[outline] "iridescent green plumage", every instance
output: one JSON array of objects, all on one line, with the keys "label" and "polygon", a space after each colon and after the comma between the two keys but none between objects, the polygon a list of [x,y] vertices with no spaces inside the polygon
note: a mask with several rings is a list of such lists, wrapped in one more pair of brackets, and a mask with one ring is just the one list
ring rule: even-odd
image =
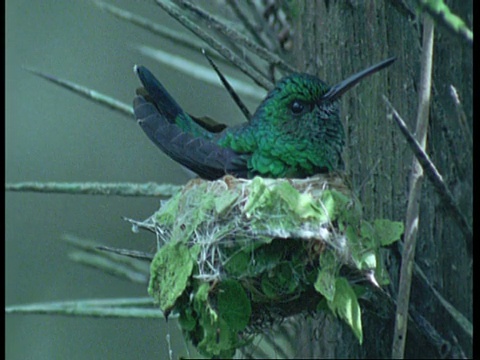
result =
[{"label": "iridescent green plumage", "polygon": [[229,174],[241,177],[252,177],[256,175],[267,177],[306,177],[322,172],[329,172],[343,167],[341,155],[345,140],[344,130],[340,120],[338,100],[345,92],[365,77],[393,63],[393,58],[362,71],[331,87],[316,77],[306,74],[294,73],[280,80],[258,107],[250,122],[235,127],[211,126],[185,113],[182,109],[147,69],[143,67],[136,67],[136,71],[145,88],[134,100],[135,116],[150,139],[170,157],[207,179],[213,179]]},{"label": "iridescent green plumage", "polygon": [[270,177],[303,177],[336,169],[341,166],[341,154],[344,143],[344,131],[339,118],[338,101],[321,102],[321,97],[329,90],[329,86],[314,76],[303,74],[293,74],[282,79],[263,101],[255,113],[250,123],[223,132],[217,141],[220,145],[229,147],[238,152],[252,154],[247,163],[248,167],[252,173]]}]

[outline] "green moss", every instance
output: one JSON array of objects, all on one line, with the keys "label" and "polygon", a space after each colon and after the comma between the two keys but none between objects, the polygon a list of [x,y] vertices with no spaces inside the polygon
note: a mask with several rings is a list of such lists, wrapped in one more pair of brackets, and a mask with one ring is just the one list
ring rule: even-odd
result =
[{"label": "green moss", "polygon": [[359,273],[369,271],[380,285],[388,282],[381,255],[381,248],[399,239],[403,231],[403,224],[380,219],[369,222],[362,218],[361,205],[338,179],[276,180],[257,177],[252,180],[239,180],[228,177],[214,182],[196,181],[183,189],[181,193],[162,206],[155,217],[159,231],[157,235],[166,243],[158,252],[152,263],[149,292],[159,303],[163,310],[173,309],[179,313],[181,326],[185,334],[203,355],[211,357],[230,357],[256,333],[256,324],[278,316],[279,309],[288,315],[311,310],[311,297],[316,291],[318,308],[336,314],[351,327],[360,342],[363,338],[358,294],[362,294],[364,290],[354,289],[340,273],[342,266],[354,269]]}]

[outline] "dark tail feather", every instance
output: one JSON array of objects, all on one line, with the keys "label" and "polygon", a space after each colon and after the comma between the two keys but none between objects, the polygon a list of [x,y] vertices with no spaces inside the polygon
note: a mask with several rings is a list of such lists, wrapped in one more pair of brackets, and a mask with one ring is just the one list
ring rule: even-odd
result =
[{"label": "dark tail feather", "polygon": [[184,114],[183,110],[163,86],[148,69],[143,66],[139,66],[135,65],[134,69],[149,96],[157,107],[158,110],[162,112],[170,123],[174,122],[178,115]]},{"label": "dark tail feather", "polygon": [[201,136],[209,139],[213,137],[212,132],[218,132],[220,127],[225,127],[225,125],[220,124],[216,124],[214,128],[205,123],[200,119],[191,116],[183,111],[183,110],[163,86],[147,68],[135,65],[134,70],[138,76],[144,88],[140,88],[136,90],[137,95],[143,96],[148,102],[152,102],[160,113],[164,116],[169,123],[175,123],[183,130],[191,133],[196,136]]},{"label": "dark tail feather", "polygon": [[151,140],[165,153],[174,160],[180,163],[196,173],[202,178],[211,180],[216,179],[226,174],[230,174],[240,177],[247,177],[248,173],[246,156],[239,154],[228,148],[223,148],[214,142],[201,137],[196,137],[190,133],[183,131],[180,127],[175,124],[170,122],[156,109],[154,105],[141,96],[137,96],[134,100],[134,110],[135,116],[143,130]]}]

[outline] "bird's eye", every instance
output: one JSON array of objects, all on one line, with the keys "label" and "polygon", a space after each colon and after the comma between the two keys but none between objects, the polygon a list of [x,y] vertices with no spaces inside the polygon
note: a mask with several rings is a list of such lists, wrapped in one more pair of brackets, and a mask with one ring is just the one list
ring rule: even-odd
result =
[{"label": "bird's eye", "polygon": [[298,100],[295,100],[291,103],[290,108],[293,114],[297,115],[302,113],[305,109],[305,104]]}]

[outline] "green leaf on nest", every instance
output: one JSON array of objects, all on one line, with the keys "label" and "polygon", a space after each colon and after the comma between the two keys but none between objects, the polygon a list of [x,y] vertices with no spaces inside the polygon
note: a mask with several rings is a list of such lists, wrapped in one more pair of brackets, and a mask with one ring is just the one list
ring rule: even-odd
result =
[{"label": "green leaf on nest", "polygon": [[199,249],[197,246],[195,254],[192,254],[188,247],[182,243],[168,243],[161,248],[157,253],[151,264],[150,271],[150,278],[148,290],[149,294],[159,303],[161,309],[164,311],[170,310],[174,306],[176,301],[184,291],[195,264],[194,257],[196,257]]},{"label": "green leaf on nest", "polygon": [[194,309],[199,313],[200,313],[207,307],[208,303],[208,299],[210,287],[210,283],[201,283],[197,290],[196,291],[194,298]]},{"label": "green leaf on nest", "polygon": [[361,317],[361,310],[357,299],[357,295],[350,285],[347,279],[342,277],[338,277],[335,282],[335,295],[333,301],[327,301],[327,303],[332,312],[341,317],[352,329],[360,344],[363,342],[363,337]]},{"label": "green leaf on nest", "polygon": [[167,201],[162,201],[162,204],[159,210],[155,214],[156,222],[164,224],[164,226],[173,226],[176,218],[180,201],[182,197],[182,191],[180,191]]},{"label": "green leaf on nest", "polygon": [[317,278],[314,284],[316,291],[323,295],[329,302],[333,301],[335,293],[335,274],[327,268],[319,270]]},{"label": "green leaf on nest", "polygon": [[252,217],[256,209],[264,205],[269,200],[270,196],[270,191],[265,184],[264,181],[261,177],[255,177],[252,181],[249,187],[249,194],[243,211],[248,218]]},{"label": "green leaf on nest", "polygon": [[[259,177],[253,179],[249,189],[250,192],[243,211],[249,219],[256,214],[276,214],[294,217],[298,220],[306,220],[304,219],[316,220],[321,223],[325,223],[334,216],[335,202],[335,198],[330,190],[325,190],[322,195],[321,203],[313,198],[311,194],[307,193],[302,193],[291,185],[288,181],[278,181],[272,186],[267,186],[265,180]],[[297,221],[296,226],[300,225]]]},{"label": "green leaf on nest", "polygon": [[385,219],[376,219],[374,222],[374,228],[381,245],[383,246],[387,246],[400,239],[400,238],[404,231],[404,226],[402,222],[398,222],[392,221]]},{"label": "green leaf on nest", "polygon": [[237,251],[231,255],[223,265],[226,272],[231,276],[238,278],[245,276],[249,273],[247,272],[252,258],[251,254],[249,254],[243,251]]},{"label": "green leaf on nest", "polygon": [[198,343],[197,347],[200,353],[210,358],[214,357],[217,358],[232,358],[235,353],[238,342],[236,339],[236,333],[232,332],[226,321],[221,318],[213,319],[213,317],[206,314],[200,315],[199,324],[203,332],[203,339]]},{"label": "green leaf on nest", "polygon": [[335,256],[333,252],[329,251],[324,251],[320,256],[320,268],[318,272],[317,278],[314,284],[316,291],[323,295],[329,302],[333,301],[335,293],[335,281],[337,273],[338,267],[338,261]]},{"label": "green leaf on nest", "polygon": [[[204,355],[209,357],[230,358],[234,355],[236,349],[245,343],[246,340],[239,337],[238,333],[246,328],[250,320],[251,310],[251,304],[243,288],[239,282],[235,280],[226,280],[219,283],[215,289],[207,283],[200,283],[193,298],[193,306],[195,314],[191,320],[189,313],[185,312],[182,314],[183,320],[189,328],[181,327],[185,331],[198,342],[197,349]],[[215,309],[212,304],[216,304]]]},{"label": "green leaf on nest", "polygon": [[287,211],[292,212],[296,215],[301,219],[316,219],[320,217],[322,213],[322,210],[318,208],[315,204],[311,195],[307,193],[301,193],[296,189],[289,183],[285,181],[286,182],[281,182],[275,186],[272,192],[277,195],[278,198],[281,199],[287,209]]},{"label": "green leaf on nest", "polygon": [[220,283],[218,287],[218,293],[217,297],[218,305],[218,311],[220,315],[226,322],[233,331],[243,331],[249,323],[251,312],[251,304],[243,288],[239,282],[235,280],[225,280]]}]

